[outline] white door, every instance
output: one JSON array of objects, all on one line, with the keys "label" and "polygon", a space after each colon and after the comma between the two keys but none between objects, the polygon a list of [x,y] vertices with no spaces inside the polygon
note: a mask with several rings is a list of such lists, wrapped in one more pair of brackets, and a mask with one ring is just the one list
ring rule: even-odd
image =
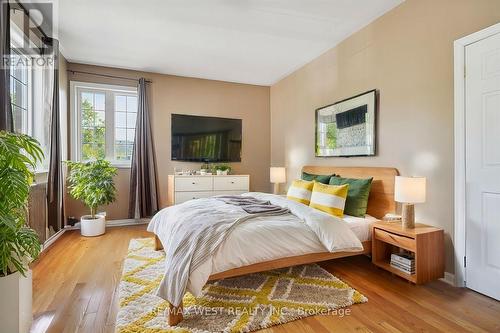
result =
[{"label": "white door", "polygon": [[465,95],[466,115],[466,254],[465,278],[467,287],[494,298],[500,300],[500,33],[466,47],[465,59],[466,63]]}]

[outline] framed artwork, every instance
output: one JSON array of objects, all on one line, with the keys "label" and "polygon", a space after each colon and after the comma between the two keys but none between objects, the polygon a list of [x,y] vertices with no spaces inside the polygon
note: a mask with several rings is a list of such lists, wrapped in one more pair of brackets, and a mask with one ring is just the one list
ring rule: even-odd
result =
[{"label": "framed artwork", "polygon": [[320,157],[339,157],[362,156],[370,156],[375,155],[376,133],[377,95],[376,89],[320,108],[316,110],[315,156]]}]

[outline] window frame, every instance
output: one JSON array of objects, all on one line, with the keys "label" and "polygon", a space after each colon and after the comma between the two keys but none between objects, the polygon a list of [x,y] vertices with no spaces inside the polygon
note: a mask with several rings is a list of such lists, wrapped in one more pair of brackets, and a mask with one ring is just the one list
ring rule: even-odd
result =
[{"label": "window frame", "polygon": [[119,94],[138,97],[138,92],[137,87],[76,81],[70,81],[70,113],[71,131],[70,158],[74,161],[82,161],[82,117],[80,105],[81,105],[81,91],[96,93],[105,93],[105,159],[109,161],[112,165],[118,168],[131,168],[131,161],[123,161],[115,159],[115,115],[116,111],[115,106],[115,97],[117,93]]},{"label": "window frame", "polygon": [[[43,95],[45,72],[44,70],[36,70],[35,67],[26,66],[22,68],[25,72],[26,78],[26,123],[22,125],[26,127],[26,131],[20,131],[22,133],[38,139],[35,127],[35,122],[36,118],[41,116],[38,113],[38,107],[35,111],[35,94]],[[25,34],[17,25],[11,23],[10,27],[12,51],[25,60],[32,56],[39,56],[33,49],[24,49],[24,50],[29,52],[27,54],[23,54],[13,48],[23,49]],[[36,167],[33,171],[37,181],[42,181],[49,172],[47,162],[49,158],[49,151],[43,148],[44,154],[44,161],[37,163]],[[11,84],[16,82],[16,80],[20,82],[12,73],[13,67],[10,65],[9,72],[9,78]],[[14,112],[14,107],[20,107],[12,103],[11,104],[13,114]],[[40,91],[35,90],[40,87]],[[47,148],[51,146],[49,142]]]}]

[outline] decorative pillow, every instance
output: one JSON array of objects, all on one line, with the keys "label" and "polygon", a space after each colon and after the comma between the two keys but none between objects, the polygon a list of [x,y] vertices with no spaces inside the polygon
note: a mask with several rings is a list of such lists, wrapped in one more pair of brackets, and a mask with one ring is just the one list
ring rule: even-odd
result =
[{"label": "decorative pillow", "polygon": [[288,190],[287,194],[287,198],[304,204],[309,205],[313,187],[315,183],[311,181],[299,180],[294,180]]},{"label": "decorative pillow", "polygon": [[312,181],[316,181],[325,184],[329,184],[330,178],[334,176],[335,176],[335,174],[331,175],[321,175],[311,174],[306,172],[302,172],[301,180]]},{"label": "decorative pillow", "polygon": [[364,217],[366,213],[371,186],[373,178],[365,179],[344,178],[336,176],[335,177],[331,177],[330,182],[331,185],[342,185],[347,184],[349,185],[344,212],[345,214],[357,217]]},{"label": "decorative pillow", "polygon": [[339,186],[333,185],[325,185],[315,181],[312,193],[309,206],[327,213],[334,216],[342,217],[343,215],[345,203],[348,191],[349,185],[343,185]]}]

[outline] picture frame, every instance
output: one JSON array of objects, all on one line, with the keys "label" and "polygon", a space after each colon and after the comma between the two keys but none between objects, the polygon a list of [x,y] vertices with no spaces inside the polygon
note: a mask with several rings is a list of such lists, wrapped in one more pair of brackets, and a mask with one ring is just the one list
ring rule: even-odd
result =
[{"label": "picture frame", "polygon": [[376,119],[378,111],[378,94],[376,89],[374,89],[363,93],[317,109],[315,111],[315,157],[342,157],[365,156],[374,156],[376,153]]}]

